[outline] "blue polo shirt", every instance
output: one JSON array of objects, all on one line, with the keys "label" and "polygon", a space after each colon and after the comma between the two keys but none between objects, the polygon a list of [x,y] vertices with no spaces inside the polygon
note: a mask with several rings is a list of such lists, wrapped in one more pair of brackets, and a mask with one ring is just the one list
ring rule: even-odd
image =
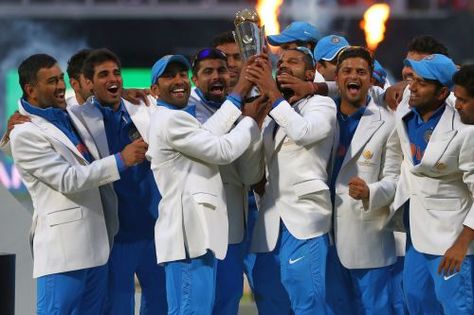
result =
[{"label": "blue polo shirt", "polygon": [[[331,180],[331,187],[332,193],[334,196],[335,188],[335,182],[343,162],[348,149],[351,143],[354,134],[357,128],[361,118],[366,110],[366,106],[362,106],[355,112],[349,116],[342,113],[340,109],[341,100],[336,98],[337,112],[337,118],[339,129],[339,140],[337,144],[335,158],[333,166],[333,170]],[[367,103],[371,100],[369,96]]]},{"label": "blue polo shirt", "polygon": [[[114,183],[114,189],[118,198],[118,210],[120,229],[114,240],[120,242],[131,242],[145,239],[152,240],[154,237],[154,228],[155,222],[158,216],[158,206],[161,196],[156,185],[150,166],[150,162],[146,160],[139,164],[128,168],[123,172],[120,180]],[[124,147],[140,137],[137,129],[125,108],[122,101],[119,108],[116,112],[110,107],[100,105],[98,101],[94,100],[95,105],[103,114],[104,125],[110,153],[121,152]]]},{"label": "blue polo shirt", "polygon": [[416,165],[420,163],[422,159],[430,138],[441,117],[444,112],[446,104],[444,104],[437,109],[429,119],[425,122],[422,118],[419,112],[414,108],[406,115],[403,117],[404,123],[405,123],[410,144],[411,151],[414,164]]},{"label": "blue polo shirt", "polygon": [[[91,164],[94,160],[92,156],[83,142],[71,121],[69,115],[67,111],[63,109],[53,107],[45,108],[45,109],[33,106],[30,103],[23,99],[21,99],[22,106],[27,112],[31,114],[36,115],[45,119],[56,127],[63,132],[74,145],[86,160]],[[121,161],[121,157],[120,159],[117,155],[116,158],[117,162]]]}]

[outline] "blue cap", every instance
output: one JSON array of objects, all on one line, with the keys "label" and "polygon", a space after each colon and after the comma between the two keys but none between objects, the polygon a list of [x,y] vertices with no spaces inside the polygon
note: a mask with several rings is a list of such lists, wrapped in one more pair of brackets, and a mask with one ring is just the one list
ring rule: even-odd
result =
[{"label": "blue cap", "polygon": [[287,26],[280,34],[276,35],[271,35],[267,36],[267,39],[270,44],[274,46],[278,46],[287,43],[296,41],[309,42],[316,42],[320,39],[321,35],[317,28],[309,23],[301,21],[295,21]]},{"label": "blue cap", "polygon": [[382,84],[385,84],[386,79],[387,75],[387,72],[377,60],[376,61],[375,59],[374,64],[373,76],[376,81]]},{"label": "blue cap", "polygon": [[174,62],[179,63],[183,65],[189,70],[191,66],[188,60],[182,55],[166,55],[157,61],[153,66],[151,72],[151,84],[155,84],[158,79],[164,72],[169,63]]},{"label": "blue cap", "polygon": [[314,50],[314,56],[316,61],[324,60],[325,61],[332,61],[343,48],[349,46],[349,43],[344,37],[336,35],[329,35],[320,39],[316,46]]},{"label": "blue cap", "polygon": [[421,60],[417,61],[410,59],[405,59],[404,64],[406,66],[411,67],[416,74],[424,79],[433,80],[439,81],[442,85],[446,86],[451,89],[454,84],[452,78],[454,74],[457,70],[456,66],[452,60],[446,56],[441,54],[434,54],[427,56]]}]

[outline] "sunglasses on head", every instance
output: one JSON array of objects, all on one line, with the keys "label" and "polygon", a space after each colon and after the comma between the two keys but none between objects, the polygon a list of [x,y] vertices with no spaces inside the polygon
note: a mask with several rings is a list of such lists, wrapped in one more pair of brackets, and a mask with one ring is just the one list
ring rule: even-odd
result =
[{"label": "sunglasses on head", "polygon": [[194,69],[198,62],[202,61],[206,59],[216,59],[227,60],[227,57],[225,53],[215,48],[207,48],[200,50],[195,56],[193,60],[192,67]]}]

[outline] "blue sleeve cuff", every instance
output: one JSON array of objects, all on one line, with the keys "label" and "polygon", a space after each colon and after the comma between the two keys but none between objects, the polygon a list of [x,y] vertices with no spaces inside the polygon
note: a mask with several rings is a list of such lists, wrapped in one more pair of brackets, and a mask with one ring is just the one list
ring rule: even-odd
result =
[{"label": "blue sleeve cuff", "polygon": [[276,108],[282,101],[284,101],[286,100],[282,97],[278,98],[272,105],[272,109]]},{"label": "blue sleeve cuff", "polygon": [[114,155],[117,165],[119,172],[123,172],[124,171],[128,168],[124,161],[122,156],[121,153],[118,153]]},{"label": "blue sleeve cuff", "polygon": [[242,100],[241,96],[235,93],[231,93],[227,96],[227,100],[231,101],[240,111],[242,104]]}]

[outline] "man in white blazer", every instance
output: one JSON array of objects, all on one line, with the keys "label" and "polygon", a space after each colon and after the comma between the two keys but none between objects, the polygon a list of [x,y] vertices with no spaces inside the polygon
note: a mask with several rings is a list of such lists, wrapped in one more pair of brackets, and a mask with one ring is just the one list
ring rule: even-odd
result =
[{"label": "man in white blazer", "polygon": [[[167,314],[164,268],[156,264],[156,253],[154,243],[154,225],[157,218],[157,210],[160,197],[148,160],[127,169],[120,180],[113,184],[118,200],[119,230],[115,238],[109,261],[109,287],[105,314],[122,315],[133,315],[135,311],[135,274],[142,289],[140,308],[140,314]],[[70,109],[79,117],[90,133],[98,147],[101,155],[114,154],[136,139],[147,139],[150,115],[152,109],[144,104],[134,105],[121,97],[123,88],[120,59],[113,53],[105,49],[98,49],[89,52],[81,67],[88,90],[93,91],[93,96],[84,104]]]},{"label": "man in white blazer", "polygon": [[[296,314],[327,314],[325,290],[326,258],[329,242],[328,233],[331,228],[331,218],[332,210],[327,171],[333,140],[336,118],[336,106],[330,98],[319,96],[306,97],[291,104],[287,101],[293,94],[293,90],[278,88],[278,81],[281,76],[294,76],[301,80],[312,81],[314,76],[314,66],[311,51],[304,47],[284,51],[278,63],[276,81],[272,78],[271,66],[267,63],[261,62],[247,71],[247,75],[269,98],[273,108],[268,115],[272,118],[266,125],[263,132],[264,149],[266,168],[266,180],[265,191],[259,200],[259,213],[253,234],[252,249],[257,255],[254,271],[255,292],[261,299],[256,303],[272,305],[272,290],[264,283],[274,283],[275,279],[280,280],[289,295],[292,311]],[[259,306],[265,314],[270,314]]]},{"label": "man in white blazer", "polygon": [[[373,59],[369,51],[361,47],[348,47],[341,52],[338,58],[336,80],[341,97],[336,99],[337,109],[337,129],[333,151],[331,182],[331,188],[333,195],[334,217],[333,222],[337,256],[343,267],[339,272],[344,275],[328,274],[330,283],[333,277],[345,279],[344,283],[334,283],[330,285],[337,288],[336,292],[331,292],[336,300],[342,295],[340,290],[348,290],[357,314],[391,314],[390,291],[391,265],[396,262],[395,242],[393,232],[385,228],[385,223],[390,213],[389,208],[395,194],[401,160],[401,155],[392,143],[395,136],[394,115],[390,110],[375,103],[369,95],[374,64]],[[347,305],[333,305],[336,312]],[[339,264],[336,257],[336,261],[327,263]]]},{"label": "man in white blazer", "polygon": [[473,293],[473,284],[474,244],[468,242],[465,246],[466,256],[459,270],[446,262],[452,255],[453,248],[459,248],[474,227],[473,193],[474,189],[474,129],[462,123],[457,113],[452,106],[447,105],[446,100],[453,85],[452,76],[457,71],[453,61],[444,55],[434,54],[417,61],[410,59],[405,59],[405,64],[413,70],[413,78],[409,87],[411,96],[408,103],[400,103],[397,113],[396,127],[403,156],[400,178],[393,204],[394,214],[403,214],[407,234],[407,248],[403,278],[404,289],[409,312],[415,314],[474,314]]},{"label": "man in white blazer", "polygon": [[[234,315],[238,313],[239,305],[243,292],[244,259],[247,249],[245,239],[248,211],[248,193],[250,185],[256,184],[263,175],[263,168],[262,141],[255,141],[234,163],[218,166],[224,186],[226,197],[229,226],[229,244],[225,259],[218,261],[217,272],[216,297],[213,314],[220,315]],[[196,118],[202,125],[218,110],[226,100],[230,82],[230,73],[227,63],[227,56],[222,52],[214,48],[206,48],[199,51],[194,58],[192,68],[193,75],[192,79],[196,87],[192,90],[189,103],[196,106]]]},{"label": "man in white blazer", "polygon": [[99,314],[103,311],[107,281],[107,261],[109,256],[111,240],[117,228],[116,205],[115,195],[108,184],[120,178],[119,172],[123,172],[128,167],[144,159],[145,148],[137,143],[133,143],[117,154],[99,157],[93,139],[74,114],[66,110],[64,81],[62,72],[54,58],[45,54],[32,55],[21,63],[18,72],[24,96],[19,102],[20,114],[29,116],[31,121],[16,126],[11,133],[11,148],[15,163],[32,198],[34,207],[33,220],[30,238],[34,262],[33,276],[37,279],[37,314]]},{"label": "man in white blazer", "polygon": [[155,239],[158,262],[165,266],[169,314],[201,314],[208,315],[212,313],[215,293],[217,259],[223,260],[227,250],[229,237],[226,198],[219,166],[232,163],[244,153],[252,143],[259,138],[259,129],[255,120],[249,117],[244,117],[234,126],[237,119],[243,114],[257,118],[261,113],[255,105],[242,107],[241,112],[241,100],[250,90],[251,84],[242,77],[222,106],[202,126],[196,118],[196,106],[187,106],[190,92],[190,84],[187,74],[190,65],[184,57],[179,55],[168,55],[157,61],[152,69],[152,90],[158,97],[158,108],[152,116],[153,123],[150,128],[148,157],[162,197],[159,207],[159,215],[155,229]]}]

